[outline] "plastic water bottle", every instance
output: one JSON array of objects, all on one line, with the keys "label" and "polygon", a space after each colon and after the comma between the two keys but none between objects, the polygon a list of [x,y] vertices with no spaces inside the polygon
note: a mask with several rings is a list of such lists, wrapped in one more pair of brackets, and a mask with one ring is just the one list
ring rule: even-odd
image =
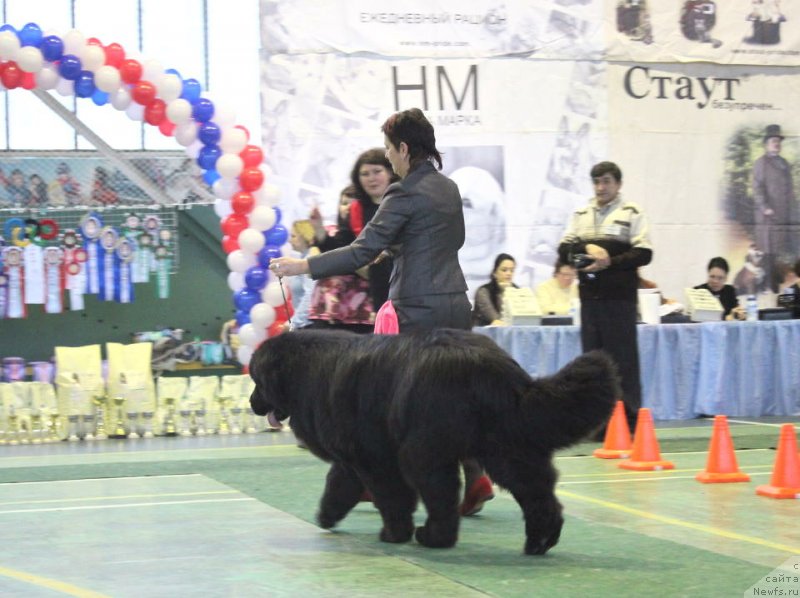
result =
[{"label": "plastic water bottle", "polygon": [[748,295],[746,305],[746,321],[758,321],[758,305],[757,300],[755,295]]}]

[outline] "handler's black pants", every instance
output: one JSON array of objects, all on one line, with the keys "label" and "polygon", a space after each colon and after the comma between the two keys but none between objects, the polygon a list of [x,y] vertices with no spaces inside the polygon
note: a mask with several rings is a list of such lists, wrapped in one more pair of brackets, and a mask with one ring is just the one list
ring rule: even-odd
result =
[{"label": "handler's black pants", "polygon": [[618,366],[627,418],[631,423],[635,422],[641,403],[641,387],[636,323],[637,319],[637,304],[631,301],[613,300],[586,300],[581,302],[581,336],[583,352],[587,352],[596,349],[603,349],[611,356]]}]

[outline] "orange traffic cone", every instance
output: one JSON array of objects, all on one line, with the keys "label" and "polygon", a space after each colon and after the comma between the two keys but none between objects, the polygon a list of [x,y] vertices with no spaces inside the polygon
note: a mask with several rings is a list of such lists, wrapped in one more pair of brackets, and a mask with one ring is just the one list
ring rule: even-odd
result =
[{"label": "orange traffic cone", "polygon": [[651,414],[649,408],[640,408],[634,437],[631,457],[619,463],[618,467],[631,470],[642,471],[673,469],[674,465],[672,462],[661,460],[660,451]]},{"label": "orange traffic cone", "polygon": [[756,488],[756,493],[762,496],[779,499],[800,498],[800,457],[798,453],[794,427],[792,424],[783,424],[781,428],[777,453],[770,485],[761,485]]},{"label": "orange traffic cone", "polygon": [[751,480],[747,474],[739,471],[732,440],[725,415],[717,415],[714,420],[712,436],[710,442],[706,469],[695,476],[697,480],[703,483],[745,482]]},{"label": "orange traffic cone", "polygon": [[624,403],[619,399],[616,403],[612,416],[608,423],[605,434],[603,447],[596,449],[593,453],[594,457],[606,459],[628,458],[631,453],[631,435],[624,409]]}]

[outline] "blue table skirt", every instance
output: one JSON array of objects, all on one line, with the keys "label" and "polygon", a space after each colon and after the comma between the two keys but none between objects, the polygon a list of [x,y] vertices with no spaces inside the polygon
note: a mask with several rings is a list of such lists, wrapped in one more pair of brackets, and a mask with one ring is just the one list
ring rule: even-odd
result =
[{"label": "blue table skirt", "polygon": [[[693,324],[638,325],[638,336],[644,407],[649,407],[655,419],[689,419],[702,414],[722,414],[733,416],[800,415],[800,319],[787,321],[721,322]],[[475,328],[475,332],[486,334],[511,355],[533,376],[544,376],[555,372],[581,353],[579,328],[574,326],[514,326]]]}]

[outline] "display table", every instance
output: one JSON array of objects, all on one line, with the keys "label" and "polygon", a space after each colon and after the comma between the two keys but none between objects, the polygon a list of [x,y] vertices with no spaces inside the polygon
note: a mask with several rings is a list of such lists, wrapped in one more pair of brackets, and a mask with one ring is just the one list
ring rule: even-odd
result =
[{"label": "display table", "polygon": [[[800,320],[749,322],[719,322],[695,324],[638,325],[638,335],[643,397],[643,406],[650,408],[655,419],[689,419],[701,414],[739,416],[800,415]],[[573,326],[512,326],[477,328],[473,331],[487,335],[517,360],[533,377],[553,374],[581,352],[579,327]]]}]

